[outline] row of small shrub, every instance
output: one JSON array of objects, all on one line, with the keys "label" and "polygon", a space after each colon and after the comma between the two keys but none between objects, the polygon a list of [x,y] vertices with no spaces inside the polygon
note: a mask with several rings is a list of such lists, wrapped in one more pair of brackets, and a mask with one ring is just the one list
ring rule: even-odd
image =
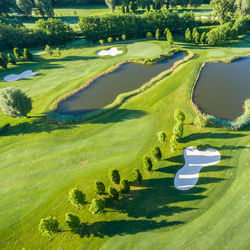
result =
[{"label": "row of small shrub", "polygon": [[144,37],[147,32],[151,32],[154,33],[156,28],[163,30],[168,27],[171,32],[176,33],[180,33],[185,31],[187,27],[194,27],[196,24],[194,18],[194,14],[191,12],[184,12],[183,14],[179,14],[175,11],[171,12],[167,10],[163,10],[159,11],[147,12],[142,15],[128,14],[114,14],[101,16],[97,16],[81,17],[79,23],[81,29],[84,37],[89,40],[96,41],[110,37],[120,37],[124,34],[126,34],[127,38],[137,38]]},{"label": "row of small shrub", "polygon": [[40,19],[35,23],[35,27],[32,30],[25,27],[21,27],[10,24],[2,23],[0,21],[0,50],[11,49],[15,47],[32,47],[47,44],[63,44],[74,39],[75,35],[73,31],[68,24],[64,23],[59,19],[54,19],[50,18],[46,20]]}]

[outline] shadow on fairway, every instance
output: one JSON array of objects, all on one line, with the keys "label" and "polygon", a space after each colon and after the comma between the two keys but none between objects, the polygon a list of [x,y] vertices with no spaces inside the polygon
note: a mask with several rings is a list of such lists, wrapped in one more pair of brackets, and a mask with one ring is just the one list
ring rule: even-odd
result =
[{"label": "shadow on fairway", "polygon": [[86,223],[82,223],[80,227],[77,231],[73,232],[80,235],[80,237],[88,237],[93,236],[102,238],[106,236],[112,237],[113,236],[118,235],[131,234],[135,234],[140,232],[144,232],[149,230],[158,229],[164,227],[173,226],[181,224],[183,224],[183,222],[179,221],[175,221],[171,222],[163,221],[158,222],[149,220],[116,220],[112,221],[101,221],[95,222],[91,224]]}]

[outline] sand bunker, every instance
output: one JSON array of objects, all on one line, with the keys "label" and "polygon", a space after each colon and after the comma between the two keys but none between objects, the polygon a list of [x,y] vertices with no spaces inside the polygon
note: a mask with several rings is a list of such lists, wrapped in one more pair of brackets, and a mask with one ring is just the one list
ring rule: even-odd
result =
[{"label": "sand bunker", "polygon": [[194,147],[189,147],[185,149],[184,149],[183,153],[185,161],[185,165],[177,172],[175,176],[174,183],[175,187],[180,190],[188,190],[195,186],[198,181],[201,168],[208,166],[216,165],[220,161],[221,157],[219,152],[217,150],[213,149],[208,149],[204,151],[200,151],[198,150]]},{"label": "sand bunker", "polygon": [[107,50],[102,50],[95,53],[100,56],[104,56],[108,55],[111,56],[115,56],[123,53],[123,51],[119,50],[115,47],[111,48]]},{"label": "sand bunker", "polygon": [[4,78],[5,81],[9,82],[18,80],[22,78],[32,77],[33,76],[37,74],[38,73],[31,71],[33,70],[27,70],[20,74],[12,74],[8,75],[5,77]]}]

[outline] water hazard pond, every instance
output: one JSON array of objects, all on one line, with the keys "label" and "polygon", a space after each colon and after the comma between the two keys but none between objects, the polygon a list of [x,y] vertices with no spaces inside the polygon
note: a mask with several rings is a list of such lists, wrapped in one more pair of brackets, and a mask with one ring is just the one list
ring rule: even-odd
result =
[{"label": "water hazard pond", "polygon": [[244,110],[243,107],[244,101],[250,97],[250,57],[245,57],[233,62],[229,64],[221,63],[223,62],[215,63],[206,63],[202,70],[198,81],[195,88],[193,98],[194,103],[198,106],[201,111],[205,113],[210,114],[218,118],[229,120],[233,120],[242,114]]},{"label": "water hazard pond", "polygon": [[174,56],[173,59],[169,60],[153,65],[148,66],[131,63],[126,63],[122,65],[117,69],[110,73],[106,75],[102,76],[96,80],[87,87],[77,92],[63,101],[58,104],[57,112],[63,114],[80,114],[85,113],[102,108],[113,102],[119,94],[131,91],[136,89],[140,87],[145,83],[162,72],[172,67],[175,62],[182,59],[186,55],[183,53]]}]

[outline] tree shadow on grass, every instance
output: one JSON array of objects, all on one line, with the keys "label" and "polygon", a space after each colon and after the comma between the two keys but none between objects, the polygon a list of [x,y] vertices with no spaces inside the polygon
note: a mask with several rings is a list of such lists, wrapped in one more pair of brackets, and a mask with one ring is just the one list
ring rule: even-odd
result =
[{"label": "tree shadow on grass", "polygon": [[179,221],[173,221],[171,222],[163,221],[158,222],[150,220],[145,220],[139,219],[141,220],[123,220],[105,221],[101,221],[95,222],[91,224],[86,223],[82,223],[80,227],[75,233],[80,235],[80,237],[89,237],[92,235],[96,237],[103,238],[107,236],[111,237],[117,235],[131,234],[135,234],[140,232],[144,232],[150,230],[156,229],[183,224],[183,222]]}]

